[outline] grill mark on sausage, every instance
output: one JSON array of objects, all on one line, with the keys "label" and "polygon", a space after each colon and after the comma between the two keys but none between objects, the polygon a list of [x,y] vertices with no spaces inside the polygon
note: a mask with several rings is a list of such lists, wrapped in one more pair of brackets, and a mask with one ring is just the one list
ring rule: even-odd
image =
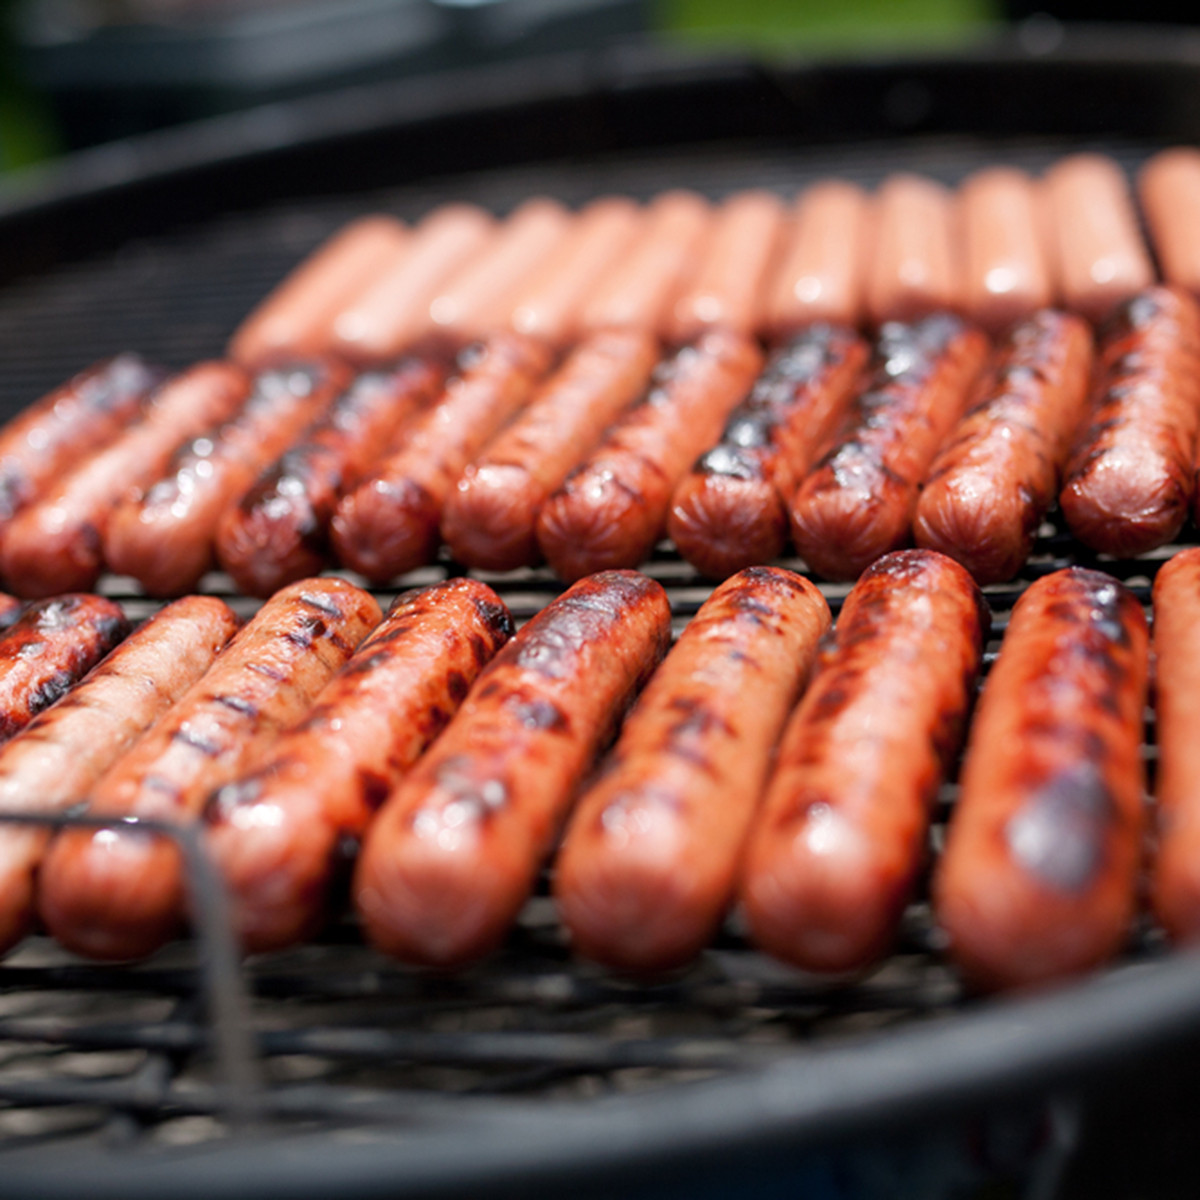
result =
[{"label": "grill mark on sausage", "polygon": [[212,697],[213,701],[240,715],[253,719],[258,716],[259,710],[255,704],[240,697],[228,694],[219,694]]},{"label": "grill mark on sausage", "polygon": [[172,740],[179,742],[195,749],[206,757],[215,758],[222,752],[223,747],[217,742],[198,733],[185,724],[173,733]]}]

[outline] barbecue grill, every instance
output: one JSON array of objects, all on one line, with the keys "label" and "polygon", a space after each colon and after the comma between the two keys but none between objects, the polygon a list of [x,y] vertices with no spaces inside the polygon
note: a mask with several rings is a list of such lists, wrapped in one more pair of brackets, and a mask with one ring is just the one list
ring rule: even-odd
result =
[{"label": "barbecue grill", "polygon": [[[51,1196],[341,1196],[509,1194],[556,1186],[580,1195],[716,1192],[842,1195],[957,1195],[971,1181],[998,1180],[1050,1196],[1071,1148],[1114,1111],[1108,1098],[1150,1071],[1168,1089],[1144,1125],[1163,1119],[1200,1047],[1200,956],[1168,951],[1155,927],[1139,927],[1121,960],[1101,973],[1040,995],[983,1000],[964,994],[919,894],[889,960],[864,977],[828,980],[781,967],[748,947],[735,914],[697,965],[649,982],[618,977],[572,958],[543,884],[501,953],[454,975],[405,970],[364,947],[352,918],[337,918],[315,945],[237,963],[219,887],[195,845],[184,839],[198,920],[194,936],[133,967],[85,965],[36,936],[0,965],[0,1194]],[[790,66],[609,51],[290,104],[88,152],[0,193],[0,412],[10,414],[91,361],[128,347],[176,368],[219,352],[235,324],[290,267],[351,216],[379,208],[413,219],[443,200],[472,200],[501,213],[536,192],[576,205],[606,191],[643,198],[672,185],[720,195],[750,185],[788,193],[831,174],[873,186],[894,169],[916,170],[949,183],[995,161],[1039,171],[1067,151],[1099,148],[1131,170],[1162,145],[1200,139],[1200,37],[1082,30],[1053,45],[1017,34],[946,58]],[[1085,551],[1049,522],[1020,581],[986,590],[995,615],[990,663],[1014,601],[1031,579],[1073,562],[1121,576],[1144,602],[1167,548],[1139,561],[1113,562]],[[664,543],[645,569],[666,586],[680,627],[710,590]],[[561,589],[546,570],[485,577],[524,621]],[[126,579],[107,577],[100,587],[138,618],[156,608]],[[256,605],[215,574],[204,584],[246,614]],[[458,572],[446,559],[397,583],[397,590]],[[941,792],[935,846],[956,789]],[[836,611],[848,588],[822,584]]]}]

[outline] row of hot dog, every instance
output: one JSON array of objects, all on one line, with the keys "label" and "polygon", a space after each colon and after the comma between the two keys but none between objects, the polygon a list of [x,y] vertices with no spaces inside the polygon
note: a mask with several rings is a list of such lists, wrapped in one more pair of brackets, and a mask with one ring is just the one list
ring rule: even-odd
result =
[{"label": "row of hot dog", "polygon": [[[963,742],[989,628],[988,608],[968,573],[936,551],[910,550],[883,557],[852,588],[833,632],[827,602],[804,577],[776,568],[749,568],[718,587],[670,650],[670,608],[660,586],[635,572],[605,572],[572,586],[519,631],[487,585],[463,578],[399,597],[383,621],[371,596],[339,579],[304,580],[275,595],[243,629],[215,597],[177,600],[108,653],[125,630],[118,608],[95,596],[35,603],[0,640],[7,743],[0,751],[0,805],[5,812],[86,811],[115,825],[51,833],[35,823],[0,827],[0,941],[10,947],[40,918],[64,944],[92,957],[126,959],[152,952],[184,924],[188,903],[180,851],[155,822],[197,829],[231,890],[238,936],[249,951],[280,948],[312,935],[324,922],[339,855],[361,839],[352,893],[368,938],[402,960],[441,966],[466,964],[503,942],[565,824],[553,889],[576,948],[617,969],[652,971],[684,964],[705,947],[732,904],[741,901],[753,939],[782,959],[816,971],[857,971],[887,953],[924,864],[934,799]],[[986,987],[1034,983],[1093,967],[1119,951],[1133,921],[1147,825],[1141,743],[1151,655],[1145,615],[1130,592],[1103,573],[1073,567],[1035,581],[1017,604],[973,720],[945,850],[934,871],[934,913],[967,977]],[[1180,940],[1200,935],[1200,766],[1191,722],[1200,692],[1200,550],[1179,553],[1160,570],[1155,587],[1158,839],[1151,891],[1159,920]],[[45,706],[97,658],[101,663],[56,704]]]},{"label": "row of hot dog", "polygon": [[[809,188],[789,210],[778,196],[762,191],[741,192],[714,207],[693,193],[668,192],[641,209],[625,198],[604,198],[573,215],[550,199],[532,199],[499,224],[478,208],[455,204],[436,209],[413,229],[380,214],[350,225],[306,262],[244,322],[230,343],[230,357],[251,367],[330,355],[363,365],[379,365],[414,347],[441,342],[457,347],[506,327],[563,347],[601,329],[639,328],[677,346],[716,326],[773,342],[819,320],[859,326],[914,318],[936,311],[957,311],[993,333],[1040,308],[1060,304],[1096,322],[1105,318],[1115,304],[1156,281],[1125,176],[1115,162],[1097,155],[1074,155],[1055,164],[1040,181],[1012,168],[991,168],[968,178],[956,193],[917,175],[891,176],[872,197],[854,185],[834,180]],[[1139,174],[1139,195],[1165,280],[1200,294],[1200,242],[1193,233],[1200,208],[1200,152],[1177,148],[1154,157]]]},{"label": "row of hot dog", "polygon": [[328,361],[250,374],[231,362],[207,362],[164,382],[129,355],[87,371],[0,431],[0,572],[9,589],[28,598],[89,589],[104,569],[133,577],[152,595],[186,594],[216,564],[227,570],[242,590],[263,597],[336,561],[381,584],[435,559],[443,539],[453,558],[470,567],[500,571],[547,561],[568,582],[598,570],[637,567],[665,532],[701,572],[716,578],[781,555],[790,539],[809,566],[828,579],[853,579],[879,555],[914,541],[963,562],[982,584],[1013,578],[1026,559],[1038,526],[1057,498],[1072,533],[1096,550],[1128,558],[1167,543],[1180,532],[1193,498],[1200,399],[1200,307],[1180,289],[1154,287],[1123,303],[1103,329],[1096,353],[1085,321],[1056,310],[1041,310],[1010,328],[992,351],[983,333],[948,313],[884,326],[872,348],[849,328],[817,324],[793,336],[765,364],[755,341],[714,329],[660,362],[656,340],[634,329],[597,332],[569,351],[556,370],[543,343],[513,331],[495,334],[451,361],[428,353],[356,375]]}]

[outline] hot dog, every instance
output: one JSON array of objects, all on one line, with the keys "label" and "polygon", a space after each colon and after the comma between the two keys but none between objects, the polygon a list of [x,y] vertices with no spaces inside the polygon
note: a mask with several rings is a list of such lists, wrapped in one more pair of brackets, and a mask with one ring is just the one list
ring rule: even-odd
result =
[{"label": "hot dog", "polygon": [[807,327],[774,355],[746,399],[732,412],[719,443],[703,455],[673,493],[666,530],[682,556],[705,575],[721,579],[751,564],[767,562],[782,553],[787,539],[787,505],[819,449],[839,420],[869,354],[866,344],[849,328],[818,324]]},{"label": "hot dog", "polygon": [[595,784],[580,799],[555,864],[555,895],[577,949],[609,966],[636,971],[668,969],[689,961],[707,944],[732,899],[743,842],[765,782],[774,745],[816,656],[818,642],[830,625],[829,607],[815,587],[799,576],[776,568],[752,567],[720,585],[685,629],[631,713]]},{"label": "hot dog", "polygon": [[129,624],[118,604],[98,596],[69,594],[33,603],[0,636],[0,741],[6,741],[67,692],[128,633]]},{"label": "hot dog", "polygon": [[1035,536],[1058,491],[1062,471],[1086,405],[1092,359],[1092,334],[1081,318],[1052,310],[1043,310],[1014,326],[997,350],[996,360],[973,404],[936,456],[921,491],[913,526],[916,545],[943,552],[967,567],[980,585],[1009,580],[1019,572],[1029,554]]},{"label": "hot dog", "polygon": [[623,415],[592,454],[572,472],[543,507],[537,522],[537,538],[543,554],[560,577],[571,582],[592,571],[635,566],[644,560],[663,531],[673,489],[700,452],[715,442],[730,412],[746,394],[763,362],[755,344],[737,334],[714,329],[657,367],[645,397]]},{"label": "hot dog", "polygon": [[134,354],[124,354],[92,366],[29,407],[0,430],[0,538],[9,520],[84,456],[115,439],[138,412],[143,400],[162,375]]},{"label": "hot dog", "polygon": [[1102,336],[1089,414],[1078,434],[1066,471],[1059,504],[1071,532],[1091,548],[1124,557],[1140,554],[1172,540],[1184,524],[1195,486],[1195,459],[1200,419],[1200,308],[1190,296],[1177,289],[1153,288],[1122,304]]},{"label": "hot dog", "polygon": [[320,414],[297,443],[288,447],[220,517],[215,537],[217,558],[240,589],[264,598],[288,583],[320,571],[329,559],[329,524],[340,493],[353,484],[416,414],[424,409],[446,380],[446,366],[438,359],[410,357],[391,367],[363,373]]},{"label": "hot dog", "polygon": [[1185,289],[1194,296],[1200,296],[1200,237],[1197,233],[1197,220],[1200,215],[1200,152],[1191,147],[1175,147],[1153,156],[1139,172],[1138,187],[1141,203],[1165,282]]},{"label": "hot dog", "polygon": [[366,291],[404,255],[410,235],[400,222],[384,214],[364,217],[347,225],[310,255],[244,320],[229,342],[228,357],[250,370],[259,370],[272,365],[320,357],[333,349],[333,324],[339,313]]},{"label": "hot dog", "polygon": [[1143,823],[1143,772],[1140,751],[1148,667],[1148,635],[1142,609],[1129,590],[1102,572],[1070,567],[1036,581],[1016,604],[997,662],[986,683],[973,726],[945,850],[934,879],[935,915],[950,939],[950,950],[971,982],[987,988],[1035,984],[1085,970],[1105,960],[1119,948],[1133,918]]},{"label": "hot dog", "polygon": [[665,339],[674,345],[697,339],[707,328],[724,328],[750,337],[760,333],[765,323],[762,305],[767,273],[777,252],[783,228],[783,204],[776,195],[763,191],[747,191],[734,194],[716,210],[696,268],[670,305]]},{"label": "hot dog", "polygon": [[633,572],[607,572],[580,582],[544,608],[490,663],[445,731],[388,801],[367,833],[354,877],[354,897],[368,937],[382,950],[401,959],[444,966],[462,963],[485,954],[502,940],[531,890],[581,776],[630,701],[668,649],[671,613],[661,586]]},{"label": "hot dog", "polygon": [[1142,239],[1124,174],[1113,160],[1097,154],[1078,154],[1061,159],[1044,177],[1049,235],[1058,278],[1058,288],[1065,305],[1097,324],[1107,318],[1117,304],[1154,283],[1154,271]]},{"label": "hot dog", "polygon": [[855,579],[872,560],[907,543],[920,485],[938,448],[966,406],[972,386],[986,359],[987,343],[982,334],[952,315],[939,315],[911,325],[887,324],[881,331],[872,372],[864,389],[855,397],[831,445],[794,496],[789,511],[792,537],[798,551],[815,571],[830,579]]},{"label": "hot dog", "polygon": [[1157,764],[1156,781],[1158,844],[1151,874],[1151,895],[1155,913],[1173,941],[1193,943],[1200,932],[1200,808],[1197,785],[1200,774],[1196,718],[1200,701],[1200,623],[1197,619],[1197,604],[1200,599],[1200,550],[1192,548],[1173,555],[1157,572],[1153,594],[1154,689],[1157,724]]},{"label": "hot dog", "polygon": [[748,840],[740,893],[753,938],[772,954],[813,971],[848,971],[867,966],[888,950],[921,866],[933,799],[958,747],[972,698],[989,622],[986,605],[970,576],[954,561],[930,551],[914,550],[890,554],[865,572],[844,603],[832,645],[784,733],[775,770]]},{"label": "hot dog", "polygon": [[777,339],[790,337],[811,323],[826,322],[854,326],[860,322],[863,313],[866,267],[869,260],[874,221],[868,197],[856,186],[834,179],[811,187],[797,201],[794,218],[779,264],[769,283],[766,320],[769,333]]},{"label": "hot dog", "polygon": [[380,277],[334,317],[331,351],[351,361],[366,365],[384,365],[411,348],[421,334],[429,329],[429,305],[447,280],[481,252],[494,235],[495,223],[489,214],[472,205],[452,204],[438,207],[421,222],[407,248]]},{"label": "hot dog", "polygon": [[660,194],[647,208],[638,236],[624,254],[600,277],[579,317],[580,334],[610,328],[637,328],[663,337],[670,303],[711,221],[711,208],[698,194],[682,191],[671,191]]},{"label": "hot dog", "polygon": [[338,560],[372,580],[380,583],[432,560],[439,543],[439,525],[445,500],[465,468],[499,429],[520,410],[549,365],[549,353],[540,341],[505,330],[466,355],[461,376],[452,379],[435,405],[407,428],[403,445],[375,466],[361,482],[340,501],[331,522],[331,541]]},{"label": "hot dog", "polygon": [[965,313],[990,332],[995,333],[1053,303],[1053,293],[1048,256],[1043,235],[1044,223],[1037,186],[1023,171],[997,166],[976,173],[964,181],[959,193],[964,261],[963,285]]},{"label": "hot dog", "polygon": [[147,402],[143,418],[115,442],[82,462],[33,504],[21,511],[9,526],[0,551],[0,563],[11,590],[25,597],[45,596],[92,587],[101,572],[103,538],[113,505],[129,491],[146,485],[162,473],[178,445],[229,418],[249,391],[249,379],[240,368],[224,362],[201,363],[163,384]]},{"label": "hot dog", "polygon": [[877,326],[890,321],[914,321],[937,311],[961,309],[963,297],[955,249],[957,216],[951,194],[939,184],[916,175],[898,174],[888,178],[878,192],[875,206],[876,220],[866,284],[866,302],[870,320]]},{"label": "hot dog", "polygon": [[94,958],[121,960],[143,956],[158,948],[180,925],[185,911],[185,879],[179,847],[165,836],[136,829],[138,821],[152,819],[186,826],[197,822],[207,795],[267,753],[274,735],[304,715],[316,695],[380,617],[373,597],[339,578],[305,580],[281,591],[240,631],[212,666],[149,732],[97,782],[87,797],[92,814],[113,817],[115,828],[66,830],[49,846],[39,879],[38,907],[49,930],[65,947]]},{"label": "hot dog", "polygon": [[[41,714],[0,750],[0,812],[42,815],[59,813],[82,799],[101,776],[209,666],[237,628],[237,618],[223,601],[210,597],[191,596],[167,606],[133,633],[85,677],[69,694]],[[0,825],[0,953],[14,945],[29,931],[34,915],[34,879],[51,832],[44,825]]]},{"label": "hot dog", "polygon": [[134,577],[151,595],[175,595],[194,589],[203,575],[213,567],[216,532],[221,515],[250,485],[257,473],[299,433],[328,403],[347,377],[342,369],[324,363],[263,372],[258,376],[244,406],[223,425],[206,431],[177,449],[163,474],[156,481],[119,501],[110,515],[104,537],[104,558],[109,570]]},{"label": "hot dog", "polygon": [[475,580],[457,579],[398,597],[384,620],[322,691],[306,719],[279,738],[263,765],[216,791],[207,805],[207,842],[233,896],[235,925],[243,946],[250,952],[280,948],[312,934],[325,917],[325,903],[340,848],[349,839],[360,839],[381,803],[447,723],[483,667],[513,633],[510,613],[491,589]]},{"label": "hot dog", "polygon": [[525,410],[488,445],[483,455],[468,466],[447,498],[441,526],[442,535],[454,557],[469,566],[502,571],[536,563],[541,558],[535,535],[536,520],[546,500],[599,441],[607,428],[644,390],[657,359],[657,342],[648,332],[632,328],[607,330],[590,335],[570,354],[560,369],[541,386]]}]

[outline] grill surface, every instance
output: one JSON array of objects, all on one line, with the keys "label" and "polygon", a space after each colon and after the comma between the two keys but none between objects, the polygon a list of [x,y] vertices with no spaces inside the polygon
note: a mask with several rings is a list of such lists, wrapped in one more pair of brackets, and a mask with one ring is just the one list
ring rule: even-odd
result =
[{"label": "grill surface", "polygon": [[[471,971],[443,976],[403,970],[363,947],[352,919],[337,921],[317,945],[236,965],[210,880],[192,878],[203,919],[196,937],[133,969],[87,966],[35,937],[0,966],[0,1153],[7,1193],[124,1195],[280,1192],[297,1196],[446,1192],[571,1178],[575,1192],[610,1185],[626,1171],[698,1170],[747,1155],[787,1155],[1019,1099],[1045,1102],[1061,1087],[1112,1076],[1136,1056],[1175,1049],[1194,1036],[1200,1007],[1200,960],[1166,953],[1155,928],[1138,929],[1121,964],[1057,994],[1029,999],[973,1001],[945,963],[922,896],[909,908],[897,952],[863,979],[825,981],[778,966],[746,946],[736,916],[694,968],[647,984],[623,980],[571,959],[543,885],[503,952]],[[953,184],[974,168],[1002,161],[1037,171],[1072,149],[1104,149],[1131,170],[1167,140],[935,132],[912,137],[799,146],[779,137],[606,152],[438,176],[375,190],[286,199],[129,238],[118,250],[60,264],[0,289],[0,411],[12,412],[94,359],[128,347],[175,367],[218,353],[237,322],[285,271],[351,215],[378,208],[413,218],[445,199],[472,200],[502,213],[530,194],[549,193],[574,205],[605,191],[644,197],[669,186],[689,186],[716,197],[746,185],[792,191],[834,173],[872,186],[894,169],[916,170]],[[990,663],[1013,602],[1031,579],[1071,562],[1099,566],[1125,579],[1145,603],[1156,566],[1170,550],[1133,563],[1102,562],[1047,525],[1022,581],[987,591],[995,616]],[[710,590],[665,545],[646,569],[666,586],[680,626]],[[523,621],[560,589],[545,571],[487,577]],[[155,608],[119,578],[102,584],[136,618]],[[245,612],[254,607],[215,575],[206,584]],[[457,570],[445,562],[403,579],[408,587]],[[955,788],[941,794],[934,846]],[[836,611],[847,587],[822,586]]]}]

